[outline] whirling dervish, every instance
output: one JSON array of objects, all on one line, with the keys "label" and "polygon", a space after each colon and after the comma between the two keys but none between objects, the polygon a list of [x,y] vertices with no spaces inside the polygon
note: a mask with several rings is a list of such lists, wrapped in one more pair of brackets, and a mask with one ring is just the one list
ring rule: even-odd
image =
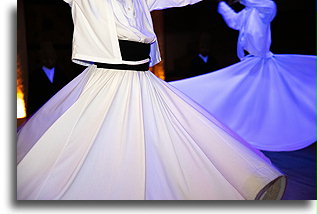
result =
[{"label": "whirling dervish", "polygon": [[276,4],[270,0],[241,0],[240,3],[246,7],[237,13],[224,1],[219,2],[218,11],[223,17],[229,27],[239,31],[237,53],[241,61],[230,66],[211,73],[187,79],[171,82],[172,85],[194,100],[202,106],[219,120],[228,126],[256,148],[269,151],[289,151],[304,148],[316,141],[316,95],[315,91],[316,83],[316,56],[284,54],[274,54],[270,51],[271,39],[270,24],[276,14]]},{"label": "whirling dervish", "polygon": [[281,199],[285,188],[285,176],[275,168],[265,156],[255,149],[197,105],[168,84],[154,76],[148,69],[150,64],[154,65],[160,61],[157,39],[153,27],[150,11],[172,7],[179,7],[199,2],[201,0],[135,0],[123,1],[101,0],[65,0],[71,7],[74,24],[73,53],[72,60],[89,66],[82,73],[62,89],[28,120],[18,133],[17,142],[17,199],[22,200],[200,200],[224,200]]}]

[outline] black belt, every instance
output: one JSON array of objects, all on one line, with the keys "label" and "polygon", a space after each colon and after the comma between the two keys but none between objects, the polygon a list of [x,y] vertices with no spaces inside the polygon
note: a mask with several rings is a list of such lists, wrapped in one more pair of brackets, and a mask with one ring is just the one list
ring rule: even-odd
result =
[{"label": "black belt", "polygon": [[[142,43],[131,41],[123,40],[119,40],[119,43],[122,60],[127,61],[141,61],[145,59],[149,59],[150,49],[150,44]],[[95,62],[97,63],[93,63],[99,68],[113,69],[122,70],[128,70],[145,71],[149,70],[149,63],[146,63],[138,65],[117,64],[111,64],[103,63]]]},{"label": "black belt", "polygon": [[99,63],[93,63],[99,68],[113,69],[120,70],[127,70],[144,71],[148,71],[149,69],[149,63],[147,63],[136,65],[117,64],[113,64]]},{"label": "black belt", "polygon": [[150,58],[149,57],[150,51],[150,44],[142,43],[131,41],[123,40],[119,40],[119,43],[121,55],[123,60],[128,61],[139,61]]}]

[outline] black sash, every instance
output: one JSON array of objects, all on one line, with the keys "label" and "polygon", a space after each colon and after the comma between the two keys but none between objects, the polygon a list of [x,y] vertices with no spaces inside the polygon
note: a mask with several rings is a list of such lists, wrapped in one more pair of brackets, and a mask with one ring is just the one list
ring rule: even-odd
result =
[{"label": "black sash", "polygon": [[[122,58],[125,61],[139,61],[150,58],[149,57],[150,51],[150,44],[148,44],[136,42],[124,40],[119,40],[120,49]],[[102,63],[96,62],[95,65],[99,68],[115,69],[120,70],[130,70],[143,71],[147,71],[149,68],[149,64],[148,62],[143,64],[136,65],[118,64],[112,64]]]}]

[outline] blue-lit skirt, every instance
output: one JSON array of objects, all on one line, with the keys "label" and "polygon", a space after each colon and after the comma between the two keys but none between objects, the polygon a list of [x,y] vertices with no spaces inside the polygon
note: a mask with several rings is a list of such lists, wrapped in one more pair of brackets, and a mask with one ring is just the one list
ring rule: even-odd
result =
[{"label": "blue-lit skirt", "polygon": [[233,65],[211,73],[179,81],[171,82],[172,85],[197,102],[220,121],[225,124],[253,146],[261,150],[276,151],[289,151],[303,148],[315,142],[316,140],[316,56],[298,55],[273,55],[272,57],[264,58],[252,56],[247,56],[240,62]]}]

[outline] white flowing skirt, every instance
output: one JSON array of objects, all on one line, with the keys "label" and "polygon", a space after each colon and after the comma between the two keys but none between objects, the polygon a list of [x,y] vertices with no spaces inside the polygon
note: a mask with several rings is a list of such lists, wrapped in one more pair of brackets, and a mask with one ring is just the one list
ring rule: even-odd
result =
[{"label": "white flowing skirt", "polygon": [[298,55],[274,55],[270,58],[247,57],[242,61],[226,68],[207,74],[191,78],[173,82],[171,84],[197,102],[220,121],[225,124],[249,143],[258,149],[272,151],[289,151],[303,148],[315,142],[316,140],[316,56]]},{"label": "white flowing skirt", "polygon": [[42,107],[23,127],[18,133],[17,152],[18,156],[17,177],[17,196],[19,200],[205,200],[280,199],[285,189],[285,178],[262,154],[255,150],[194,103],[161,80],[155,77],[151,72],[125,71],[98,68],[91,66],[66,86]]}]

